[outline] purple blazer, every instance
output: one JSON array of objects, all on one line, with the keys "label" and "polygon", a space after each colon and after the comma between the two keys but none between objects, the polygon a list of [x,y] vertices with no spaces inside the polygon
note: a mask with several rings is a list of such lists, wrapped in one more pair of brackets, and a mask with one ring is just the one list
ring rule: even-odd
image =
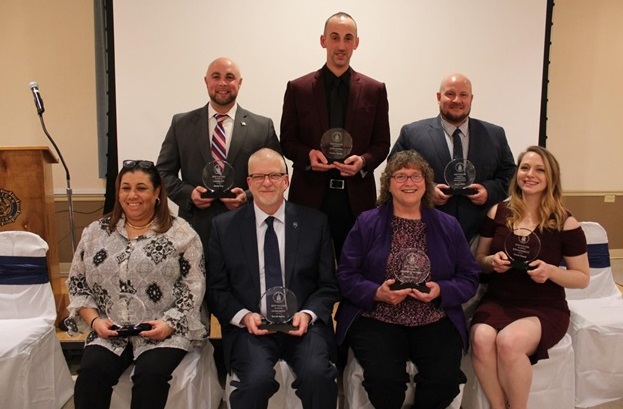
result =
[{"label": "purple blazer", "polygon": [[[337,273],[338,284],[342,297],[336,316],[337,326],[336,334],[338,343],[342,343],[352,322],[360,316],[363,311],[371,310],[375,305],[374,296],[379,286],[385,279],[386,265],[391,243],[391,222],[393,215],[393,205],[387,204],[377,208],[364,212],[357,219],[344,244]],[[445,312],[459,332],[466,350],[468,345],[468,331],[462,304],[474,296],[478,285],[478,277],[480,270],[471,252],[461,227],[455,218],[435,209],[422,208],[422,220],[427,226],[427,255],[430,259],[432,280],[439,284],[441,291],[440,297],[435,300]]]}]

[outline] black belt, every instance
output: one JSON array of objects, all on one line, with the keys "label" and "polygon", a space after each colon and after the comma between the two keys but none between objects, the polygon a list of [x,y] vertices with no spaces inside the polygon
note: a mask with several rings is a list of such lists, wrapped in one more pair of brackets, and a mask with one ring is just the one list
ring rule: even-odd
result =
[{"label": "black belt", "polygon": [[332,189],[342,190],[345,189],[345,180],[341,179],[329,179],[329,188]]}]

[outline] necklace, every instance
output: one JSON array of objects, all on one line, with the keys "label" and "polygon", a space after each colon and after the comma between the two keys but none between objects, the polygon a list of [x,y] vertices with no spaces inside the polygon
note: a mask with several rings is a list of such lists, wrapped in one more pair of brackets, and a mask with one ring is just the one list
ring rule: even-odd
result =
[{"label": "necklace", "polygon": [[125,224],[136,230],[139,230],[144,229],[151,226],[153,224],[154,220],[152,219],[148,224],[141,226],[135,226],[130,223],[126,220]]}]

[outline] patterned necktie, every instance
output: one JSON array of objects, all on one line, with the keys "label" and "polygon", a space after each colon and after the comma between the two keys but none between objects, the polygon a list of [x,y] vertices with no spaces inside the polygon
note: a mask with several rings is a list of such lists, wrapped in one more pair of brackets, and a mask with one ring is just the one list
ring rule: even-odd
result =
[{"label": "patterned necktie", "polygon": [[463,149],[461,140],[460,136],[461,132],[459,128],[456,128],[456,129],[452,135],[453,143],[453,159],[463,159]]},{"label": "patterned necktie", "polygon": [[275,287],[283,287],[283,282],[281,272],[279,249],[277,237],[273,227],[274,217],[272,216],[268,216],[265,221],[267,225],[267,229],[265,233],[264,244],[264,258],[265,276],[266,290]]},{"label": "patterned necktie", "polygon": [[211,146],[212,155],[214,160],[226,161],[226,138],[225,131],[223,125],[223,121],[229,116],[225,114],[218,114],[218,113],[214,115],[217,121],[212,137]]}]

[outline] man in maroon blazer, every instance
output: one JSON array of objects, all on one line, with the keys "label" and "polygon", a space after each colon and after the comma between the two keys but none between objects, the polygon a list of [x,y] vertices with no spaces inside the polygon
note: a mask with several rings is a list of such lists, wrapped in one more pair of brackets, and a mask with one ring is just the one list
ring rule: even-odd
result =
[{"label": "man in maroon blazer", "polygon": [[[373,171],[388,155],[390,144],[387,91],[384,84],[353,70],[350,66],[350,59],[359,42],[356,23],[350,15],[340,12],[333,15],[326,21],[324,32],[320,37],[320,43],[327,53],[326,64],[319,70],[288,82],[285,94],[281,124],[281,145],[285,156],[293,162],[293,172],[288,200],[324,211],[328,216],[337,260],[340,256],[342,245],[356,218],[362,211],[374,208],[376,199],[376,189]],[[322,135],[330,128],[344,128],[352,136],[353,142],[352,150],[344,160],[332,161],[319,149]]]}]

